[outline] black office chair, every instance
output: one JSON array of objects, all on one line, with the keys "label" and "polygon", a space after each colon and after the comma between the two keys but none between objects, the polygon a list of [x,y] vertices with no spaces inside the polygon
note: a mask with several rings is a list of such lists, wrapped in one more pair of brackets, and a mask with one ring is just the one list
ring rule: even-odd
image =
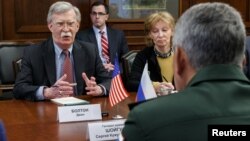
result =
[{"label": "black office chair", "polygon": [[125,86],[127,89],[128,91],[129,89],[127,87],[127,83],[128,79],[127,81],[129,74],[130,74],[132,65],[136,55],[137,55],[137,54],[139,50],[132,50],[122,56],[122,61],[123,75],[122,73],[123,82]]},{"label": "black office chair", "polygon": [[23,51],[25,47],[30,45],[34,43],[29,42],[19,41],[4,41],[0,42],[0,100],[4,99],[8,99],[13,98],[12,90],[15,82],[16,76],[16,72],[14,69],[13,63],[17,60],[21,58],[23,54]]},{"label": "black office chair", "polygon": [[21,70],[22,58],[19,59],[12,62],[13,64],[14,75],[15,77],[16,78],[18,74]]}]

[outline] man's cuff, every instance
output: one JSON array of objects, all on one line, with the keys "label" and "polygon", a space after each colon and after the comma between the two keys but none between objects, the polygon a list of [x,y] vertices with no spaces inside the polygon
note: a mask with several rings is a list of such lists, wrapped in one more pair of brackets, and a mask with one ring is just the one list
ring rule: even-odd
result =
[{"label": "man's cuff", "polygon": [[102,94],[100,95],[105,95],[106,97],[107,93],[106,88],[102,85],[99,84],[99,86],[100,86],[102,90]]},{"label": "man's cuff", "polygon": [[47,88],[44,86],[40,86],[36,92],[36,100],[44,100],[45,99],[43,94],[44,88]]}]

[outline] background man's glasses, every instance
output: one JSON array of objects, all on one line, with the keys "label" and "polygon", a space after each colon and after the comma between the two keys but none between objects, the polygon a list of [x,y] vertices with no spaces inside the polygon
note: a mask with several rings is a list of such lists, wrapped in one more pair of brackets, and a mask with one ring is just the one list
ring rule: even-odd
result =
[{"label": "background man's glasses", "polygon": [[98,12],[91,12],[90,14],[93,16],[101,16],[108,15],[106,13]]}]

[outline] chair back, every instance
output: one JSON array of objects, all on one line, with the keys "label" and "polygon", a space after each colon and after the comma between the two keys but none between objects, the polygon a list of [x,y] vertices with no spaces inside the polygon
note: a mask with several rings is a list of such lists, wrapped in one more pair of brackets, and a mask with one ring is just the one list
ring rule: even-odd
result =
[{"label": "chair back", "polygon": [[21,68],[22,58],[19,59],[15,61],[13,61],[13,66],[15,79],[17,76],[17,75],[21,70]]},{"label": "chair back", "polygon": [[122,56],[122,60],[123,76],[123,81],[126,87],[127,84],[128,78],[128,77],[131,71],[131,68],[134,61],[135,57],[139,51],[140,50],[132,50]]},{"label": "chair back", "polygon": [[26,47],[34,43],[29,42],[17,41],[3,41],[5,42],[0,42],[0,84],[14,84],[15,80],[15,72],[13,66],[13,62],[14,62],[22,57],[25,46]]}]

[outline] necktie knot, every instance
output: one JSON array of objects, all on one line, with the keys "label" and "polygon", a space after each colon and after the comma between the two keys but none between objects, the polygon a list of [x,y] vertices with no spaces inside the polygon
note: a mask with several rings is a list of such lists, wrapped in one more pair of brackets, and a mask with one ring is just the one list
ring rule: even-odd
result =
[{"label": "necktie knot", "polygon": [[70,52],[67,50],[63,50],[63,55],[64,53],[65,57],[69,57]]},{"label": "necktie knot", "polygon": [[99,31],[99,33],[103,36],[105,32],[103,31]]}]

